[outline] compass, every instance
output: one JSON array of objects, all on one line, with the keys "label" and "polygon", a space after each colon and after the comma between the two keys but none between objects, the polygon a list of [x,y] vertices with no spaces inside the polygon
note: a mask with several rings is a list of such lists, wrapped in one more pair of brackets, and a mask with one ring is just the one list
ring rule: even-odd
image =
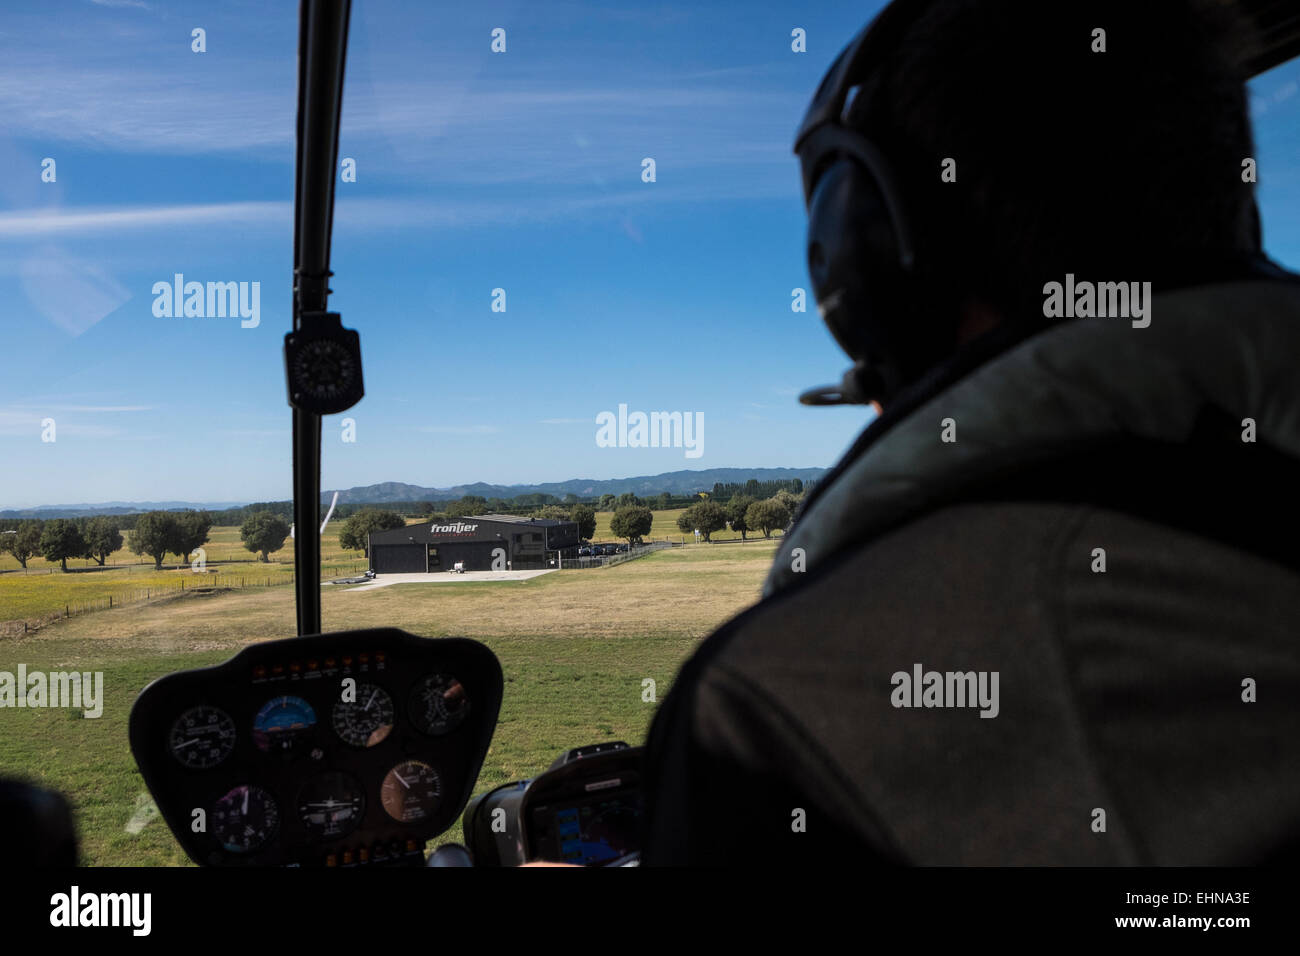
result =
[{"label": "compass", "polygon": [[355,405],[364,395],[359,338],[357,331],[343,328],[339,313],[304,313],[301,317],[301,328],[285,336],[285,356],[290,406],[320,415],[340,413]]}]

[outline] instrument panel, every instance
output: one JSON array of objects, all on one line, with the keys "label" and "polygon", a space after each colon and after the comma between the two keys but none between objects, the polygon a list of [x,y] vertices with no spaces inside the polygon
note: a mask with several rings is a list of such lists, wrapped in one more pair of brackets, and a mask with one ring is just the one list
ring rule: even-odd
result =
[{"label": "instrument panel", "polygon": [[129,716],[132,753],[166,823],[194,862],[214,866],[422,864],[424,843],[454,824],[469,798],[495,729],[503,688],[501,668],[491,651],[471,639],[421,639],[391,627],[286,639],[249,646],[222,665],[168,675],[145,687]]}]

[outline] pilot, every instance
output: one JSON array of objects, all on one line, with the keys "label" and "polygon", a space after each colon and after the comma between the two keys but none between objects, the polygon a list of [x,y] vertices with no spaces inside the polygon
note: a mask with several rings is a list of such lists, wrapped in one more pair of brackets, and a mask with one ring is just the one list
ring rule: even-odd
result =
[{"label": "pilot", "polygon": [[[1263,256],[1245,83],[1250,35],[1217,4],[1175,0],[895,0],[838,58],[815,95],[796,141],[808,214],[808,265],[822,317],[854,364],[840,385],[806,393],[808,403],[876,403],[881,411],[809,496],[775,557],[761,602],[719,628],[683,667],[653,722],[647,746],[644,865],[866,862],[918,865],[1252,865],[1294,857],[1300,846],[1300,513],[1300,283]],[[1058,307],[1067,287],[1077,308]]]}]

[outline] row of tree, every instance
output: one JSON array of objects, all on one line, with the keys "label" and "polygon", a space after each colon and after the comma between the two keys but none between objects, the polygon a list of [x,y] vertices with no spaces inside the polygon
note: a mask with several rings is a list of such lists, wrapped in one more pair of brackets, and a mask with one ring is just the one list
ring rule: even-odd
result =
[{"label": "row of tree", "polygon": [[[31,520],[22,522],[17,529],[0,533],[0,551],[13,555],[24,569],[32,556],[40,555],[50,562],[59,562],[63,571],[68,572],[67,559],[93,559],[103,567],[108,556],[126,546],[132,553],[153,556],[156,569],[160,569],[167,554],[176,554],[182,563],[208,541],[214,517],[206,511],[157,511],[136,515],[124,541],[119,516],[100,516],[78,519]],[[260,555],[260,560],[267,561],[269,553],[281,549],[290,532],[290,524],[274,512],[260,511],[249,515],[241,527],[241,537],[246,548]]]},{"label": "row of tree", "polygon": [[[153,511],[137,516],[101,516],[77,519],[26,520],[14,530],[0,533],[0,551],[12,554],[25,569],[29,558],[38,554],[51,562],[58,561],[66,573],[68,558],[94,559],[103,567],[108,556],[124,546],[121,529],[129,524],[129,536],[125,543],[133,553],[152,556],[159,570],[167,554],[176,554],[182,563],[207,542],[215,516],[206,511]],[[761,499],[738,493],[721,503],[706,498],[690,506],[678,517],[677,527],[688,535],[698,530],[706,542],[714,532],[730,527],[745,538],[749,532],[761,532],[765,537],[789,524],[803,496],[781,487],[771,498]],[[292,528],[277,506],[242,512],[241,541],[263,563],[284,546]],[[601,510],[612,510],[611,533],[636,545],[650,533],[653,522],[652,503],[629,492],[619,496],[603,495],[598,504]],[[371,533],[405,526],[405,518],[396,512],[373,507],[361,507],[344,520],[338,534],[341,548],[368,553],[368,538]],[[596,508],[586,503],[546,504],[532,510],[533,517],[577,522],[580,539],[591,540],[596,530]],[[436,522],[492,511],[492,501],[476,496],[465,496],[446,511],[424,513]],[[665,493],[653,503],[662,503]]]},{"label": "row of tree", "polygon": [[51,562],[60,562],[63,571],[68,571],[66,561],[71,558],[95,559],[102,567],[108,555],[123,547],[123,540],[114,518],[107,516],[97,516],[92,518],[74,519],[29,520],[21,523],[16,530],[0,533],[0,551],[14,556],[24,569],[31,557],[39,555]]},{"label": "row of tree", "polygon": [[25,569],[30,558],[38,554],[51,563],[58,562],[65,573],[68,559],[93,559],[102,567],[108,556],[126,545],[136,554],[149,554],[155,558],[155,566],[159,569],[166,553],[176,553],[183,559],[207,541],[212,522],[208,512],[191,510],[182,512],[154,511],[136,517],[128,538],[124,543],[119,516],[99,516],[77,519],[30,520],[22,522],[16,530],[0,534],[0,551],[11,554]]},{"label": "row of tree", "polygon": [[740,495],[744,495],[756,500],[774,497],[781,491],[786,491],[797,497],[811,489],[815,482],[809,481],[806,485],[803,480],[798,478],[761,481],[751,478],[745,482],[715,483],[711,495],[713,499],[728,499]]},{"label": "row of tree", "polygon": [[[581,505],[600,511],[612,511],[632,505],[649,507],[653,510],[671,510],[695,503],[699,495],[684,496],[664,492],[644,498],[633,493],[607,494],[582,499],[572,492],[561,497],[539,493],[519,495],[509,499],[468,494],[456,500],[396,502],[384,505],[353,503],[338,504],[332,518],[342,521],[363,511],[383,510],[404,515],[450,518],[489,513],[501,513],[519,515],[535,514],[539,509],[553,507],[568,509]],[[757,499],[771,496],[783,489],[798,495],[812,485],[797,479],[763,482],[751,479],[745,483],[716,483],[711,493],[701,493],[720,501],[742,493]],[[242,526],[251,517],[265,513],[275,514],[289,523],[294,520],[293,501],[260,502],[209,513],[213,526]],[[118,531],[132,531],[144,513],[124,513],[96,516],[113,522]],[[0,518],[0,535],[33,522],[39,527],[44,523],[40,519]],[[68,518],[83,526],[89,517]]]},{"label": "row of tree", "polygon": [[746,495],[735,495],[724,503],[706,500],[693,505],[678,516],[677,525],[682,532],[690,534],[698,530],[704,541],[711,541],[711,535],[728,527],[742,535],[742,540],[746,540],[749,532],[761,532],[766,539],[773,531],[784,529],[789,525],[801,499],[783,488],[771,498],[758,500]]}]

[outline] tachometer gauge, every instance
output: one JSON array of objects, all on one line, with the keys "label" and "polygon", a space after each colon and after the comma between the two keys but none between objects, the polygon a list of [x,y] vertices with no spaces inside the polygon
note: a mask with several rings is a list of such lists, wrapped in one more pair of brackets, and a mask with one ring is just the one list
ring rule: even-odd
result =
[{"label": "tachometer gauge", "polygon": [[308,781],[299,793],[298,810],[300,820],[311,835],[319,839],[330,839],[347,835],[361,823],[365,805],[364,792],[354,777],[348,773],[334,771],[321,774]]},{"label": "tachometer gauge", "polygon": [[469,711],[469,698],[463,685],[454,677],[442,674],[434,674],[419,682],[413,690],[409,703],[409,714],[414,724],[424,733],[436,736],[445,735],[459,726]]},{"label": "tachometer gauge", "polygon": [[441,781],[436,769],[420,761],[410,760],[397,765],[386,776],[381,787],[381,802],[389,816],[402,823],[412,823],[425,820],[437,810],[441,795]]},{"label": "tachometer gauge", "polygon": [[258,748],[266,752],[290,755],[298,749],[311,729],[315,726],[317,719],[314,710],[308,702],[297,696],[281,696],[268,701],[258,713],[254,721],[253,738]]},{"label": "tachometer gauge", "polygon": [[279,810],[274,798],[261,787],[246,785],[235,787],[219,800],[213,808],[211,822],[212,833],[227,851],[246,854],[259,848],[276,834],[279,823]]},{"label": "tachometer gauge", "polygon": [[356,685],[355,701],[340,701],[333,706],[333,727],[341,739],[354,747],[367,748],[375,746],[388,737],[394,726],[394,708],[391,696],[383,689],[375,685],[365,683]]},{"label": "tachometer gauge", "polygon": [[230,716],[218,708],[201,704],[182,713],[172,726],[168,739],[168,748],[173,757],[183,766],[193,769],[208,769],[222,763],[235,747],[237,734],[234,722]]}]

